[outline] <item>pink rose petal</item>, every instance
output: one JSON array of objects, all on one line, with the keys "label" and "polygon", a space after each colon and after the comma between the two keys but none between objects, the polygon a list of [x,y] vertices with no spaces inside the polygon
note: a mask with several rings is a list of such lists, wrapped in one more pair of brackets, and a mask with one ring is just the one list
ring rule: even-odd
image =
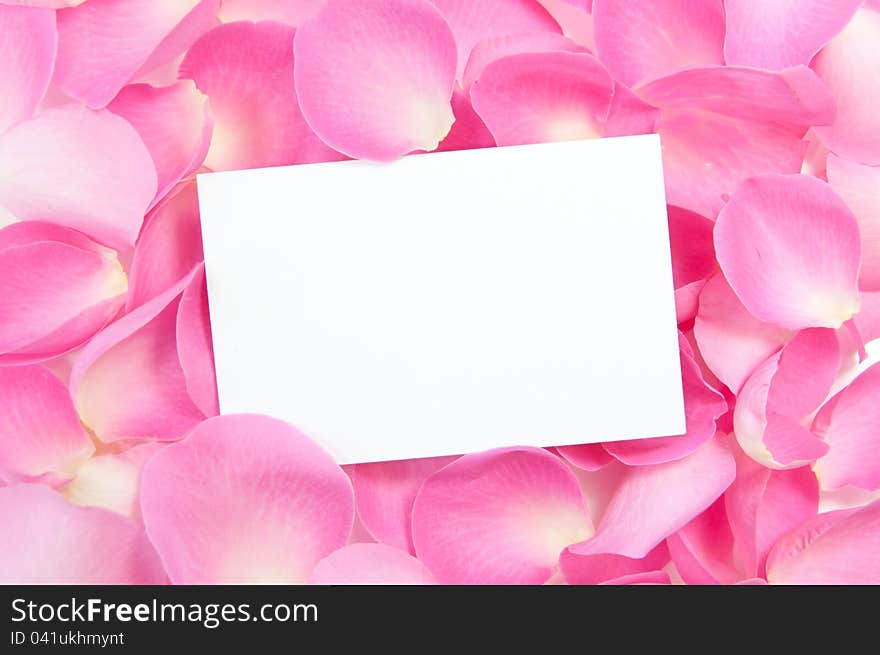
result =
[{"label": "pink rose petal", "polygon": [[758,319],[792,329],[808,327],[838,327],[860,309],[857,282],[860,260],[859,227],[852,213],[828,185],[814,178],[801,175],[769,175],[749,180],[740,185],[718,217],[714,233],[717,258],[726,278],[749,312]]},{"label": "pink rose petal", "polygon": [[724,17],[721,0],[705,0],[697,3],[687,0],[654,0],[648,3],[637,0],[599,0],[594,3],[593,12],[595,36],[598,57],[618,81],[630,86],[691,66],[723,64],[722,50],[724,35]]},{"label": "pink rose petal", "polygon": [[357,502],[358,516],[371,536],[378,541],[412,553],[415,552],[412,542],[412,506],[419,489],[426,478],[455,459],[455,456],[370,463],[355,465],[351,476]]},{"label": "pink rose petal", "polygon": [[574,553],[571,548],[565,549],[561,554],[559,564],[565,580],[568,584],[585,585],[608,583],[651,572],[665,565],[669,560],[669,552],[663,543],[642,558],[631,558],[615,554],[581,555]]},{"label": "pink rose petal", "polygon": [[199,267],[181,296],[178,309],[176,327],[176,338],[179,361],[186,381],[186,389],[193,402],[205,416],[216,416],[219,412],[215,367],[214,363],[206,281],[204,267]]},{"label": "pink rose petal", "polygon": [[703,359],[714,374],[734,393],[739,393],[746,380],[759,365],[776,352],[794,335],[792,331],[754,318],[743,305],[722,274],[718,273],[707,282],[699,295],[699,307],[694,324],[694,335]]},{"label": "pink rose petal", "polygon": [[0,584],[103,585],[163,584],[166,577],[159,560],[141,528],[130,520],[104,509],[76,507],[45,485],[17,484],[0,489],[0,519],[4,527],[0,541]]},{"label": "pink rose petal", "polygon": [[326,0],[223,0],[219,15],[220,19],[226,23],[241,21],[277,21],[293,26],[298,26],[317,12],[323,5]]},{"label": "pink rose petal", "polygon": [[134,84],[123,88],[107,109],[121,116],[134,126],[150,152],[158,174],[158,191],[151,206],[156,204],[179,180],[196,170],[202,163],[208,151],[213,126],[206,99],[195,87],[191,81],[186,80],[169,87],[157,88],[144,84]]},{"label": "pink rose petal", "polygon": [[[539,0],[562,29],[563,35],[592,52],[596,51],[594,36],[593,18],[588,9],[576,5],[577,0]],[[587,6],[591,6],[592,0],[581,3]]]},{"label": "pink rose petal", "polygon": [[321,11],[297,30],[294,46],[295,58],[294,72],[296,92],[305,119],[324,142],[348,156],[376,160],[390,160],[416,150],[434,150],[448,133],[454,120],[450,103],[454,86],[456,54],[452,33],[443,18],[427,0],[329,0]]},{"label": "pink rose petal", "polygon": [[676,533],[666,540],[672,560],[678,573],[686,584],[706,585],[729,584],[735,582],[741,577],[736,568],[733,557],[734,539],[729,526],[723,497],[714,502],[711,506]]},{"label": "pink rose petal", "polygon": [[4,99],[0,106],[0,134],[19,122],[32,116],[47,89],[52,75],[57,45],[57,36],[53,12],[47,9],[6,6],[0,3],[0,95]]},{"label": "pink rose petal", "polygon": [[767,578],[773,584],[880,584],[880,501],[876,501],[865,507],[857,510],[841,510],[822,514],[794,529],[779,541],[770,553],[767,560]]},{"label": "pink rose petal", "polygon": [[183,441],[164,448],[147,463],[142,473],[141,504],[146,531],[159,553],[173,584],[304,583],[318,561],[346,543],[354,520],[354,499],[348,477],[318,445],[284,422],[256,415],[229,415],[205,420]]},{"label": "pink rose petal", "polygon": [[780,69],[800,64],[808,64],[817,51],[844,27],[861,4],[863,0],[725,0],[726,31],[724,45],[725,61],[729,64],[768,69]]},{"label": "pink rose petal", "polygon": [[418,557],[441,583],[470,584],[542,584],[551,577],[561,551],[568,545],[588,538],[592,529],[577,480],[559,458],[542,449],[522,447],[500,449],[463,456],[429,477],[422,486],[414,502],[412,524],[414,545]]},{"label": "pink rose petal", "polygon": [[593,472],[598,470],[611,463],[614,459],[601,444],[595,443],[593,444],[587,444],[567,446],[560,446],[555,449],[565,460],[584,471]]},{"label": "pink rose petal", "polygon": [[186,377],[180,363],[175,336],[178,312],[182,294],[198,269],[172,288],[117,320],[92,339],[80,353],[71,372],[70,389],[82,421],[105,443],[126,439],[176,440],[183,436],[205,417],[188,394]]},{"label": "pink rose petal", "polygon": [[677,315],[679,324],[693,319],[697,311],[697,300],[705,282],[716,269],[712,232],[713,224],[710,220],[693,212],[671,205],[668,209],[668,219]]},{"label": "pink rose petal", "polygon": [[115,252],[93,242],[79,232],[58,226],[34,221],[27,221],[12,224],[0,229],[0,364],[18,364],[49,359],[80,346],[113,319],[124,303],[127,281]]},{"label": "pink rose petal", "polygon": [[80,106],[69,105],[46,110],[36,117],[19,124],[0,138],[0,204],[18,218],[54,222],[79,230],[111,247],[124,248],[134,243],[145,212],[157,190],[157,178],[152,159],[136,130],[124,119],[106,110],[92,111]]},{"label": "pink rose petal", "polygon": [[93,453],[94,447],[80,423],[65,385],[46,369],[40,366],[22,366],[18,367],[0,367],[0,478],[11,479],[38,477],[45,474],[70,475],[78,465]]},{"label": "pink rose petal", "polygon": [[214,170],[222,170],[338,160],[342,157],[319,140],[307,125],[299,109],[292,82],[294,29],[281,23],[267,22],[256,23],[240,22],[219,26],[201,37],[188,52],[180,67],[180,77],[193,80],[200,91],[207,95],[214,120],[214,132],[205,165]]},{"label": "pink rose petal", "polygon": [[469,96],[456,88],[452,100],[452,108],[455,120],[448,134],[436,149],[438,152],[491,147],[496,145],[495,140],[482,120],[473,109]]},{"label": "pink rose petal", "polygon": [[375,543],[358,543],[349,545],[335,551],[317,563],[308,580],[309,584],[318,585],[425,585],[436,584],[434,578],[420,561],[405,551],[387,545]]},{"label": "pink rose petal", "polygon": [[836,117],[830,126],[815,128],[815,133],[830,150],[836,154],[856,162],[871,165],[880,165],[880,116],[876,110],[880,100],[880,77],[876,74],[880,63],[880,50],[875,47],[880,37],[880,11],[866,7],[859,10],[850,22],[812,61],[811,67],[829,87],[837,105]]}]

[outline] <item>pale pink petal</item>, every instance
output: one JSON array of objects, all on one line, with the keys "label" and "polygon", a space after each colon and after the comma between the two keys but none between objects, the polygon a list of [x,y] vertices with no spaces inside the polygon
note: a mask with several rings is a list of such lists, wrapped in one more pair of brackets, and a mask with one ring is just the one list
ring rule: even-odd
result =
[{"label": "pale pink petal", "polygon": [[853,323],[860,335],[864,344],[880,338],[880,292],[863,292],[861,295],[861,310],[853,319]]},{"label": "pale pink petal", "polygon": [[859,228],[853,214],[827,184],[812,177],[800,175],[769,175],[748,180],[739,186],[718,217],[714,234],[717,258],[727,280],[750,313],[758,319],[792,329],[808,327],[839,327],[860,309],[857,282],[860,260]]},{"label": "pale pink petal", "polygon": [[134,251],[130,272],[130,286],[126,306],[129,310],[142,304],[170,288],[191,271],[203,258],[197,189],[194,180],[180,185],[169,193],[146,217],[145,224]]},{"label": "pale pink petal", "polygon": [[359,543],[349,545],[335,551],[318,562],[308,579],[308,584],[319,585],[428,585],[436,583],[433,577],[421,562],[404,550],[377,543]]},{"label": "pale pink petal", "polygon": [[686,421],[686,433],[682,435],[645,439],[610,442],[603,444],[605,449],[618,460],[629,465],[648,465],[659,464],[683,458],[691,454],[716,433],[716,419],[727,411],[727,403],[722,395],[706,383],[696,362],[687,341],[680,337],[680,357]]},{"label": "pale pink petal", "polygon": [[802,330],[779,352],[769,358],[752,373],[739,392],[734,413],[735,434],[740,445],[749,456],[765,466],[776,469],[797,468],[814,460],[827,452],[828,446],[808,429],[808,417],[826,397],[840,367],[839,343],[833,330],[824,328]]},{"label": "pale pink petal", "polygon": [[566,461],[583,470],[590,472],[596,471],[611,463],[614,459],[601,444],[593,443],[595,444],[587,444],[557,447],[556,450]]},{"label": "pale pink petal", "polygon": [[91,457],[76,470],[76,476],[60,491],[68,500],[76,505],[102,507],[139,522],[141,518],[139,499],[140,474],[145,462],[164,446],[158,443],[146,443],[131,447],[119,453],[108,453]]},{"label": "pale pink petal", "polygon": [[9,479],[37,477],[51,472],[60,476],[70,475],[80,463],[92,454],[94,446],[79,422],[66,386],[50,372],[41,366],[21,366],[17,367],[0,367],[0,478]]},{"label": "pale pink petal", "polygon": [[725,439],[719,436],[710,440],[689,456],[669,463],[628,468],[617,486],[592,539],[571,546],[568,550],[577,555],[595,555],[614,554],[636,559],[642,558],[670,535],[676,532],[711,505],[726,489],[735,477],[735,460]]},{"label": "pale pink petal", "polygon": [[796,528],[778,542],[767,558],[767,578],[771,584],[880,584],[880,500],[858,510],[841,510],[820,515]]},{"label": "pale pink petal", "polygon": [[0,95],[4,99],[0,105],[0,134],[10,127],[32,115],[46,92],[53,70],[57,44],[57,36],[53,11],[46,9],[7,6],[0,3]]},{"label": "pale pink petal", "polygon": [[455,41],[449,27],[435,8],[426,0],[328,0],[323,9],[298,29],[294,43],[295,61],[294,75],[297,96],[306,121],[325,143],[351,157],[379,160],[390,160],[416,150],[434,150],[448,133],[454,120],[450,103],[454,86],[456,58]]},{"label": "pale pink petal", "polygon": [[[589,9],[577,6],[572,0],[539,0],[562,29],[562,33],[568,38],[592,52],[596,51],[594,36],[594,21]],[[591,7],[593,0],[586,0],[583,4]]]},{"label": "pale pink petal", "polygon": [[413,505],[412,529],[416,555],[441,583],[542,584],[550,578],[562,550],[568,545],[590,537],[592,527],[577,480],[561,460],[543,449],[522,447],[500,449],[463,456],[429,477],[422,486]]},{"label": "pale pink petal", "polygon": [[21,220],[32,219],[53,222],[77,229],[112,247],[129,246],[134,243],[145,212],[157,190],[157,178],[152,159],[136,130],[124,119],[106,110],[93,111],[74,104],[46,110],[36,117],[19,124],[0,138],[0,204]]},{"label": "pale pink petal", "polygon": [[813,60],[811,67],[830,88],[837,105],[837,113],[833,123],[827,127],[816,127],[815,132],[830,150],[840,156],[867,165],[880,165],[880,114],[875,110],[880,102],[880,79],[876,73],[880,64],[880,50],[876,46],[880,36],[880,10],[863,8],[858,11],[850,22]]},{"label": "pale pink petal", "polygon": [[[163,41],[187,15],[199,5],[199,0],[90,0],[81,6],[60,10],[57,15],[59,39],[54,81],[65,93],[95,108],[106,106],[144,65]],[[215,6],[216,0],[201,0]]]},{"label": "pale pink petal", "polygon": [[223,0],[219,15],[220,19],[226,23],[249,20],[250,21],[261,21],[268,20],[282,22],[292,26],[298,26],[317,12],[323,5],[326,0]]},{"label": "pale pink petal", "polygon": [[284,422],[256,415],[229,415],[205,420],[184,440],[160,450],[143,468],[141,490],[141,506],[147,533],[159,553],[173,584],[303,583],[318,561],[347,542],[354,518],[354,499],[348,477],[317,444]]},{"label": "pale pink petal", "polygon": [[862,290],[873,291],[880,291],[880,192],[880,166],[866,166],[846,160],[831,154],[827,160],[827,174],[829,183],[853,212],[858,222],[861,239],[862,264],[859,279],[859,285]]},{"label": "pale pink petal", "polygon": [[471,0],[429,0],[437,8],[451,27],[457,46],[457,77],[461,79],[471,53],[475,46],[486,38],[523,34],[531,32],[546,32],[561,34],[561,28],[543,6],[536,0],[482,0],[478,3]]},{"label": "pale pink petal", "polygon": [[829,445],[829,451],[816,462],[814,469],[821,482],[823,489],[837,489],[849,485],[869,490],[880,489],[880,362],[871,366],[821,408],[811,428]]},{"label": "pale pink petal", "polygon": [[0,230],[0,364],[19,364],[47,359],[67,352],[81,345],[112,320],[124,303],[127,281],[115,251],[96,244],[79,232],[47,223],[26,221],[11,224]]},{"label": "pale pink petal", "polygon": [[175,335],[178,309],[181,295],[198,269],[173,287],[114,322],[92,339],[80,353],[71,373],[70,389],[82,421],[104,443],[137,438],[163,440],[178,440],[205,417],[188,395],[184,372],[179,360]]},{"label": "pale pink petal", "polygon": [[412,543],[412,506],[419,489],[426,478],[455,459],[455,457],[429,458],[360,464],[354,466],[351,477],[356,496],[358,516],[371,536],[378,541],[412,553],[416,552]]},{"label": "pale pink petal", "polygon": [[782,471],[765,468],[741,453],[737,460],[737,477],[725,494],[724,501],[727,515],[734,539],[736,556],[746,578],[765,576],[765,558],[773,546],[786,532],[803,522],[816,516],[818,511],[819,489],[816,477],[808,467]]},{"label": "pale pink petal", "polygon": [[668,585],[672,583],[669,575],[666,571],[660,570],[654,570],[641,573],[637,573],[602,582],[601,585]]},{"label": "pale pink petal", "polygon": [[77,507],[71,504],[56,492],[43,485],[19,484],[0,488],[0,522],[5,526],[0,536],[0,584],[81,585],[85,584],[100,585],[164,584],[166,578],[160,562],[140,525],[105,509]]},{"label": "pale pink petal", "polygon": [[676,533],[667,539],[670,555],[677,571],[686,584],[707,585],[728,584],[736,581],[740,578],[733,559],[734,539],[729,526],[723,496],[711,506]]},{"label": "pale pink petal", "polygon": [[435,150],[440,151],[448,151],[492,147],[496,145],[494,138],[482,120],[473,109],[469,96],[465,93],[457,89],[453,94],[452,105],[455,120],[448,134]]},{"label": "pale pink petal", "polygon": [[108,107],[110,111],[123,117],[136,129],[150,152],[158,175],[158,189],[152,205],[165,196],[176,183],[201,165],[208,151],[213,125],[208,111],[206,98],[195,87],[191,81],[183,80],[172,86],[161,88],[155,88],[146,84],[135,84],[124,87]]},{"label": "pale pink petal", "polygon": [[794,335],[792,331],[754,318],[742,304],[722,274],[718,273],[707,282],[699,295],[699,305],[693,332],[701,354],[709,369],[734,393],[739,393],[746,380],[759,365],[776,352]]},{"label": "pale pink petal", "polygon": [[729,64],[768,69],[780,69],[800,64],[809,64],[815,53],[844,27],[861,4],[863,0],[725,0],[726,31],[724,45],[725,61]]},{"label": "pale pink petal", "polygon": [[662,543],[642,558],[632,558],[614,554],[581,555],[573,552],[571,548],[566,548],[561,554],[559,563],[564,579],[568,584],[579,585],[599,584],[653,571],[662,567],[669,561],[669,551]]},{"label": "pale pink petal", "polygon": [[645,80],[662,76],[688,66],[723,64],[724,17],[721,0],[706,0],[696,3],[689,0],[654,0],[648,3],[638,0],[596,0],[593,7],[595,38],[598,57],[619,82],[632,86]]},{"label": "pale pink petal", "polygon": [[526,53],[504,57],[489,64],[472,86],[470,92],[474,108],[493,134],[498,145],[514,145],[601,137],[610,110],[614,84],[608,73],[596,59],[587,53],[557,52]]},{"label": "pale pink petal", "polygon": [[706,281],[715,270],[716,266],[712,236],[713,223],[708,219],[693,212],[674,206],[668,206],[668,220],[677,316],[679,324],[692,320],[697,312],[699,294]]},{"label": "pale pink petal", "polygon": [[292,78],[294,28],[279,23],[269,22],[258,23],[240,22],[218,26],[198,40],[188,52],[180,67],[180,77],[193,80],[200,91],[208,96],[214,123],[214,135],[204,164],[214,170],[249,168],[336,160],[342,157],[318,139],[305,122],[298,106]]},{"label": "pale pink petal", "polygon": [[200,267],[183,292],[179,303],[176,326],[176,338],[179,361],[185,378],[187,391],[193,402],[205,416],[216,416],[219,411],[206,282],[204,267]]}]

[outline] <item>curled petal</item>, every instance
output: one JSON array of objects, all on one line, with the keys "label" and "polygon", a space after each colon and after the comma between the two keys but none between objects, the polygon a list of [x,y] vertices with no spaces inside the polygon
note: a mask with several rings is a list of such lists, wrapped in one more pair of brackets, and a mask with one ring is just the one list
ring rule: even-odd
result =
[{"label": "curled petal", "polygon": [[121,116],[134,126],[151,154],[158,176],[158,188],[153,206],[181,179],[196,170],[202,163],[207,153],[212,131],[212,121],[207,109],[206,99],[195,87],[191,81],[185,80],[168,87],[156,88],[146,84],[135,84],[124,87],[107,109]]},{"label": "curled petal", "polygon": [[22,366],[18,367],[0,367],[0,479],[36,478],[45,474],[68,476],[94,451],[94,446],[80,423],[65,385],[46,369],[40,366]]},{"label": "curled petal", "polygon": [[611,463],[614,459],[602,445],[597,443],[556,447],[556,450],[565,460],[582,470],[590,472],[596,471]]},{"label": "curled petal", "polygon": [[0,364],[17,364],[48,359],[67,352],[81,345],[112,320],[124,303],[127,281],[115,251],[96,244],[79,232],[47,223],[27,221],[12,224],[0,229]]},{"label": "curled petal", "polygon": [[454,120],[450,102],[453,94],[456,59],[455,41],[445,20],[427,0],[329,0],[321,11],[297,30],[294,46],[295,60],[294,74],[296,91],[305,120],[324,142],[348,156],[376,160],[390,160],[416,150],[434,150],[448,133]]},{"label": "curled petal", "polygon": [[880,501],[875,501],[866,507],[855,510],[840,510],[826,513],[802,524],[790,532],[778,542],[770,553],[767,560],[767,579],[772,584],[880,584],[880,513]]},{"label": "curled petal", "polygon": [[57,47],[57,34],[53,12],[47,9],[9,6],[0,3],[0,93],[4,101],[0,105],[0,135],[10,127],[32,115],[46,92],[52,75]]},{"label": "curled petal", "polygon": [[180,297],[198,270],[196,270],[173,287],[114,322],[92,339],[80,353],[71,372],[70,387],[75,404],[84,423],[104,442],[132,439],[176,440],[182,437],[205,417],[187,393],[186,377],[180,363],[175,335]]},{"label": "curled petal", "polygon": [[614,554],[583,555],[574,553],[571,548],[566,548],[561,554],[559,564],[565,581],[571,584],[582,585],[606,583],[613,584],[621,580],[655,571],[669,562],[669,553],[666,547],[662,543],[642,558],[632,558]]},{"label": "curled petal", "polygon": [[472,584],[479,583],[512,584],[520,583],[541,584],[550,578],[562,550],[568,545],[586,539],[593,531],[577,480],[559,458],[542,449],[522,447],[498,449],[461,457],[428,478],[422,486],[413,505],[413,540],[418,557],[441,583]]},{"label": "curled petal", "polygon": [[105,509],[78,507],[70,503],[55,491],[43,485],[17,484],[0,489],[0,515],[4,528],[0,537],[0,584],[103,585],[164,584],[166,578],[160,562],[140,526],[126,518]]},{"label": "curled petal", "polygon": [[415,552],[412,542],[412,506],[418,491],[425,479],[444,466],[453,461],[456,457],[439,457],[410,460],[402,460],[361,464],[355,465],[351,476],[357,502],[358,515],[369,534],[378,541],[412,553]]},{"label": "curled petal", "polygon": [[0,138],[0,204],[20,219],[54,222],[79,230],[109,246],[119,249],[133,245],[145,212],[156,192],[157,178],[152,159],[136,130],[124,119],[106,110],[94,111],[74,104],[45,110],[34,118],[19,124]]},{"label": "curled petal", "polygon": [[707,585],[727,584],[735,582],[741,578],[734,563],[734,539],[729,526],[723,496],[667,540],[670,555],[680,576],[686,584]]},{"label": "curled petal", "polygon": [[876,73],[880,64],[880,50],[875,47],[880,37],[880,10],[864,7],[858,11],[849,23],[812,61],[811,67],[829,87],[837,105],[836,117],[831,125],[815,127],[815,133],[830,150],[836,154],[856,162],[871,165],[880,165],[880,115],[874,110],[880,103],[880,81]]},{"label": "curled petal", "polygon": [[792,329],[808,327],[838,327],[860,309],[857,282],[860,260],[860,238],[858,225],[852,213],[826,183],[811,177],[800,175],[768,175],[746,181],[739,187],[719,215],[714,232],[715,247],[720,266],[731,286],[750,313],[758,319]]},{"label": "curled petal", "polygon": [[307,125],[299,109],[292,82],[294,29],[281,23],[267,22],[256,23],[240,22],[219,26],[202,36],[188,52],[180,67],[180,78],[192,79],[200,91],[208,96],[214,123],[214,133],[204,164],[213,170],[248,168],[337,160],[341,156],[320,141]]},{"label": "curled petal", "polygon": [[427,585],[436,583],[433,577],[421,562],[404,550],[377,543],[355,543],[335,551],[317,563],[308,580],[309,584],[318,585]]},{"label": "curled petal", "polygon": [[178,309],[176,327],[176,338],[179,361],[186,381],[186,389],[193,402],[205,416],[214,416],[219,414],[216,377],[213,353],[206,282],[204,267],[199,267],[181,296]]},{"label": "curled petal", "polygon": [[346,543],[354,520],[354,500],[348,476],[316,444],[286,423],[257,415],[229,415],[205,420],[184,441],[166,447],[149,460],[142,473],[141,506],[146,531],[160,555],[173,584],[304,583],[317,562]]}]

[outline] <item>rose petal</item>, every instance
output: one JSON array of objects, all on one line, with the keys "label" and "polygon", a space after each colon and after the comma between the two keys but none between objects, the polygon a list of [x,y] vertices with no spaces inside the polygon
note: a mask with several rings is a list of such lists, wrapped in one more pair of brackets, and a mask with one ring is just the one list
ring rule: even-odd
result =
[{"label": "rose petal", "polygon": [[[713,228],[712,221],[696,213],[671,205],[668,209],[668,219],[674,283],[677,311],[679,323],[693,318],[697,310],[697,298],[704,283],[716,269],[712,232]],[[691,302],[690,307],[683,307],[682,302],[686,293],[695,288],[695,292],[690,292]]]},{"label": "rose petal", "polygon": [[303,583],[319,560],[346,543],[354,518],[354,499],[348,477],[322,449],[291,426],[271,418],[254,415],[230,415],[204,420],[185,440],[162,449],[145,466],[142,474],[141,503],[146,531],[160,555],[173,584]]},{"label": "rose petal", "polygon": [[326,0],[223,0],[219,15],[220,19],[226,23],[241,21],[278,21],[295,27],[300,25],[306,20],[315,14],[323,5]]},{"label": "rose petal", "polygon": [[433,577],[421,562],[403,550],[382,544],[372,543],[359,543],[349,545],[335,551],[317,563],[309,578],[309,584],[318,585],[427,585],[436,583]]},{"label": "rose petal", "polygon": [[453,95],[452,102],[452,108],[455,120],[448,134],[438,146],[436,151],[448,151],[492,147],[496,145],[494,138],[472,107],[470,99],[466,93],[456,89]]},{"label": "rose petal", "polygon": [[568,446],[560,446],[555,449],[565,460],[577,467],[585,471],[592,472],[597,471],[615,460],[601,444],[595,443],[593,444],[587,444]]},{"label": "rose petal", "polygon": [[106,110],[92,111],[80,106],[69,105],[46,110],[36,117],[19,124],[0,138],[0,203],[19,218],[53,222],[77,229],[112,247],[127,247],[134,243],[146,209],[156,193],[157,179],[152,159],[137,132],[128,122]]},{"label": "rose petal", "polygon": [[708,0],[696,3],[685,0],[657,0],[647,3],[636,0],[599,0],[594,2],[593,15],[596,45],[598,57],[619,81],[631,86],[648,79],[662,76],[688,66],[723,64],[722,50],[724,35],[724,17],[721,0]]},{"label": "rose petal", "polygon": [[857,282],[860,260],[859,227],[852,213],[828,185],[814,178],[801,175],[768,175],[746,181],[739,187],[719,215],[714,232],[716,254],[724,275],[749,312],[758,319],[792,329],[808,327],[838,327],[860,309]]},{"label": "rose petal", "polygon": [[112,320],[124,303],[127,281],[116,253],[93,242],[79,232],[46,223],[27,221],[12,224],[0,229],[0,364],[19,364],[47,359],[67,352],[82,344]]},{"label": "rose petal", "polygon": [[46,369],[40,366],[22,366],[18,367],[0,367],[0,477],[7,479],[35,477],[51,473],[63,476],[70,475],[80,463],[92,454],[94,446],[80,424],[68,392],[64,384]]},{"label": "rose petal", "polygon": [[455,459],[455,457],[429,458],[360,464],[354,466],[351,477],[357,502],[358,515],[371,536],[378,541],[415,554],[412,542],[412,506],[419,489],[426,478]]},{"label": "rose petal", "polygon": [[[580,6],[576,6],[577,0],[539,0],[562,29],[563,35],[592,52],[595,52],[594,30],[593,19],[589,9]],[[592,4],[592,0],[586,0],[583,4],[589,8]]]},{"label": "rose petal", "polygon": [[204,267],[200,267],[182,294],[179,303],[176,326],[176,338],[179,361],[185,378],[187,391],[193,402],[205,416],[214,416],[219,414],[216,377],[213,353],[206,281]]},{"label": "rose petal", "polygon": [[561,554],[559,564],[566,582],[575,585],[587,585],[605,583],[615,584],[614,581],[654,571],[663,566],[669,561],[669,552],[663,543],[642,558],[637,559],[613,554],[587,555],[580,555],[572,552],[571,548],[566,548]]},{"label": "rose petal", "polygon": [[455,42],[448,26],[434,7],[425,0],[329,0],[321,11],[298,29],[294,43],[295,61],[294,75],[296,91],[305,120],[322,140],[337,150],[352,157],[379,160],[390,160],[416,150],[434,150],[448,133],[454,120],[450,102],[453,93],[455,72]]},{"label": "rose petal", "polygon": [[118,514],[99,508],[83,508],[71,504],[56,492],[43,485],[20,484],[0,488],[0,515],[4,528],[0,541],[0,584],[95,585],[114,584],[162,584],[165,580],[165,574],[155,552],[139,526]]},{"label": "rose petal", "polygon": [[725,61],[731,65],[740,65],[768,69],[780,69],[800,64],[809,64],[815,53],[844,27],[861,4],[863,0],[725,0],[724,6],[726,23],[724,47]]},{"label": "rose petal", "polygon": [[157,88],[144,84],[137,84],[126,86],[108,106],[110,111],[125,118],[136,129],[150,152],[158,174],[158,191],[152,205],[165,196],[177,182],[200,166],[205,158],[210,143],[213,124],[207,109],[206,98],[197,90],[192,82],[186,80],[169,87]]},{"label": "rose petal", "polygon": [[441,583],[542,584],[550,578],[562,549],[589,536],[592,529],[577,480],[559,458],[542,449],[522,447],[498,449],[461,457],[428,478],[422,486],[414,502],[412,523],[413,539],[417,556]]},{"label": "rose petal", "polygon": [[57,45],[57,35],[53,12],[47,9],[19,7],[0,5],[0,94],[4,98],[0,108],[0,134],[19,122],[28,118],[33,114],[47,89],[52,75]]},{"label": "rose petal", "polygon": [[218,26],[199,39],[188,52],[180,67],[180,77],[193,80],[200,91],[208,96],[214,121],[214,133],[205,163],[212,170],[248,168],[337,160],[342,157],[321,142],[311,131],[300,112],[292,83],[294,29],[281,23],[265,22],[257,23],[241,22]]},{"label": "rose petal", "polygon": [[670,555],[681,578],[687,584],[706,585],[729,584],[737,581],[740,577],[734,564],[733,555],[734,540],[730,528],[724,502],[722,497],[667,540]]}]

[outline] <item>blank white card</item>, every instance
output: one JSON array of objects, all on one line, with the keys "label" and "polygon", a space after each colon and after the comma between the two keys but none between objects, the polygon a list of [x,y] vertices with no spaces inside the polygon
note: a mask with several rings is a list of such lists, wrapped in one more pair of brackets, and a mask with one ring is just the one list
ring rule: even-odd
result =
[{"label": "blank white card", "polygon": [[681,434],[685,427],[668,232],[659,139],[650,135],[631,137],[415,155],[387,164],[352,161],[198,175],[198,185],[220,406],[223,413],[256,412],[286,420],[317,441],[342,464],[457,454],[513,445],[551,446]]}]

